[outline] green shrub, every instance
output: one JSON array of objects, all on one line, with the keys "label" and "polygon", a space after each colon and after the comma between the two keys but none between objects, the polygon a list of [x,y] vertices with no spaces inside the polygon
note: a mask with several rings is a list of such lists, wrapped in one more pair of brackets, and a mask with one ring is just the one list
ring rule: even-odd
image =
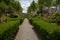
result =
[{"label": "green shrub", "polygon": [[18,30],[20,22],[20,20],[16,20],[18,21],[9,21],[6,23],[4,23],[0,25],[0,40],[11,40],[11,39],[14,35],[14,33]]},{"label": "green shrub", "polygon": [[60,40],[60,32],[57,30],[55,30],[53,34],[50,35],[50,40]]},{"label": "green shrub", "polygon": [[[33,18],[30,20],[30,23],[34,26],[34,28],[41,36],[43,40],[58,40],[58,38],[60,38],[60,26],[55,25],[48,23],[41,19],[38,18]],[[57,30],[59,31],[57,32]],[[59,36],[58,36],[59,35]],[[56,37],[57,37],[57,38]],[[55,38],[56,38],[56,39]],[[60,39],[59,39],[60,40]]]},{"label": "green shrub", "polygon": [[10,15],[11,18],[18,18],[18,15],[14,14]]},{"label": "green shrub", "polygon": [[16,21],[21,19],[19,18],[9,18],[6,20],[11,21]]},{"label": "green shrub", "polygon": [[60,24],[60,11],[59,11],[55,13],[51,16],[51,17],[49,21],[50,22]]}]

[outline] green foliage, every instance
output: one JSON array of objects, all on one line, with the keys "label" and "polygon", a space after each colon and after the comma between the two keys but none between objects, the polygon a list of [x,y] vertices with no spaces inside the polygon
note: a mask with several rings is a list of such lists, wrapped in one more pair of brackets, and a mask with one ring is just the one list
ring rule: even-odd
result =
[{"label": "green foliage", "polygon": [[[12,5],[15,9],[15,10],[19,12],[19,11],[22,12],[22,8],[20,3],[17,1],[12,4]],[[13,6],[13,4],[14,4],[14,5]]]},{"label": "green foliage", "polygon": [[31,7],[28,7],[28,11],[27,9],[28,13],[31,13]]},{"label": "green foliage", "polygon": [[8,21],[5,23],[0,24],[0,40],[12,40],[12,39],[19,28],[19,25],[22,23],[23,19],[15,18],[10,18],[9,21]]},{"label": "green foliage", "polygon": [[51,34],[51,35],[50,38],[51,36],[50,40],[60,40],[60,32],[57,31],[59,30],[55,30],[53,34]]},{"label": "green foliage", "polygon": [[11,21],[0,25],[0,40],[4,40],[9,39],[7,40],[11,39],[11,38],[13,35],[18,29],[19,21]]},{"label": "green foliage", "polygon": [[3,12],[5,12],[7,6],[3,1],[1,2],[0,3],[0,10],[1,10],[0,13],[1,13],[1,11]]},{"label": "green foliage", "polygon": [[8,17],[8,21],[16,21],[21,19],[19,18],[12,18]]},{"label": "green foliage", "polygon": [[[50,7],[55,6],[56,5],[56,1],[53,0],[38,0],[38,10],[37,10],[37,13],[39,15],[39,14],[43,15],[43,14],[46,14],[43,12],[46,10],[48,11]],[[45,9],[45,10],[42,9]],[[46,8],[47,7],[47,9]],[[47,9],[48,9],[48,10]]]},{"label": "green foliage", "polygon": [[[16,12],[20,12],[18,11],[22,12],[22,8],[20,3],[18,2],[20,1],[12,0],[1,0],[0,3],[0,10],[5,11],[5,10],[8,11],[12,12],[10,11],[12,10],[15,10]],[[10,9],[9,11],[9,7],[11,9],[11,10]],[[5,13],[6,12],[4,12],[4,13]]]},{"label": "green foliage", "polygon": [[46,4],[44,4],[48,7],[54,6],[52,4],[53,0],[46,0]]},{"label": "green foliage", "polygon": [[[2,15],[7,16],[7,12],[9,15],[12,15],[12,17],[16,17],[20,16],[20,13],[22,13],[22,8],[20,2],[16,0],[0,0],[0,20],[1,22]],[[13,14],[16,12],[17,15]]]},{"label": "green foliage", "polygon": [[38,0],[38,7],[37,14],[39,15],[40,12],[42,15],[42,11],[44,10],[42,10],[45,5],[44,4],[45,0]]},{"label": "green foliage", "polygon": [[[37,18],[32,18],[30,21],[32,25],[33,25],[35,30],[40,34],[43,40],[58,40],[58,38],[60,38],[60,26],[54,25],[46,22],[40,18],[41,19]],[[58,35],[57,36],[57,34],[58,34]],[[60,39],[59,39],[59,40],[60,40]]]},{"label": "green foliage", "polygon": [[39,5],[44,3],[45,0],[38,0],[38,3]]},{"label": "green foliage", "polygon": [[45,6],[50,7],[57,4],[54,4],[57,2],[53,0],[38,0],[38,4],[40,7],[41,4]]},{"label": "green foliage", "polygon": [[36,3],[33,1],[31,4],[31,11],[34,11],[32,12],[36,11],[37,7]]},{"label": "green foliage", "polygon": [[27,10],[29,13],[34,12],[37,10],[37,5],[38,7],[37,3],[34,2],[36,1],[32,1],[32,2],[28,8],[28,10]]},{"label": "green foliage", "polygon": [[50,19],[50,22],[60,24],[60,11],[58,11],[52,15]]},{"label": "green foliage", "polygon": [[59,5],[60,4],[60,0],[56,0],[56,5]]}]

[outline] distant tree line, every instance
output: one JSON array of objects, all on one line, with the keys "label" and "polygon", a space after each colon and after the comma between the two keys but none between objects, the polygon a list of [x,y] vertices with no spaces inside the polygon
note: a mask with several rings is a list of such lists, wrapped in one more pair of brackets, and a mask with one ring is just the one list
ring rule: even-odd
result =
[{"label": "distant tree line", "polygon": [[[36,11],[37,15],[42,14],[44,14],[42,13],[46,10],[43,9],[47,7],[48,9],[53,6],[59,5],[60,4],[60,0],[38,0],[38,2],[36,4],[34,0],[33,1],[28,8],[27,12],[28,10],[28,14],[29,13],[33,12],[34,15]],[[43,10],[44,10],[44,11],[43,12]]]},{"label": "distant tree line", "polygon": [[60,25],[60,0],[38,0],[37,3],[33,0],[28,8],[27,12],[28,12],[29,15],[27,16],[32,15],[34,17],[38,16],[39,17],[43,17],[44,20],[51,23],[56,23]]}]

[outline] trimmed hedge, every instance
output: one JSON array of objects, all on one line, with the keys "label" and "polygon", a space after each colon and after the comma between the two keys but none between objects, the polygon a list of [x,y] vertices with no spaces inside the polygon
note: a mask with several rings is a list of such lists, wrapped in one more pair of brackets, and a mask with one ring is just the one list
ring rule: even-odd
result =
[{"label": "trimmed hedge", "polygon": [[43,40],[60,40],[60,26],[55,25],[48,23],[41,19],[37,18],[32,18],[30,21],[30,22],[34,27],[34,28],[41,36]]},{"label": "trimmed hedge", "polygon": [[13,18],[7,17],[7,21],[16,21],[22,19],[20,18]]},{"label": "trimmed hedge", "polygon": [[20,22],[22,21],[18,20],[16,21],[9,21],[5,23],[1,24],[0,25],[0,40],[11,40],[14,35],[19,28]]}]

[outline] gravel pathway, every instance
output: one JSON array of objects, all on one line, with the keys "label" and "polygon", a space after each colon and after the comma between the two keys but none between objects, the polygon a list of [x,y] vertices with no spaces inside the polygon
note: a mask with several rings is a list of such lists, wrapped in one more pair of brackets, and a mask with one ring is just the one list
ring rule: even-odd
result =
[{"label": "gravel pathway", "polygon": [[39,39],[33,29],[32,30],[33,27],[29,22],[27,18],[26,17],[21,25],[20,24],[19,30],[15,38],[15,40],[39,40]]}]

